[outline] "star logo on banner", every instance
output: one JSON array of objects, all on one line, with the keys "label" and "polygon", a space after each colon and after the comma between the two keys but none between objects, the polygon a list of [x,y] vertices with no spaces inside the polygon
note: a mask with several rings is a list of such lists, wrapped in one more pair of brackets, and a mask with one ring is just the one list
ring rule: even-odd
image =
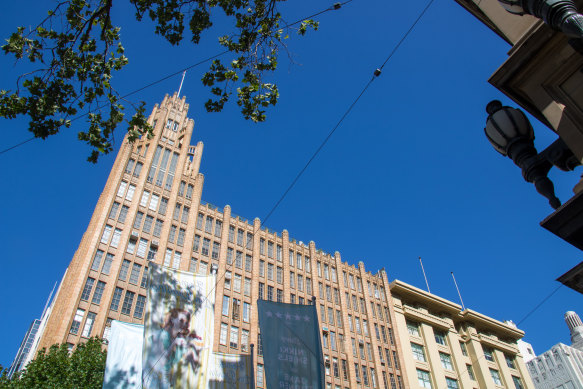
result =
[{"label": "star logo on banner", "polygon": [[288,313],[286,313],[285,316],[286,320],[289,321],[290,321],[292,316]]},{"label": "star logo on banner", "polygon": [[280,312],[277,312],[276,315],[280,320],[283,316]]},{"label": "star logo on banner", "polygon": [[266,316],[270,317],[274,316],[273,315],[271,311],[267,311],[266,314]]},{"label": "star logo on banner", "polygon": [[296,321],[299,321],[301,317],[299,316],[301,315],[296,314],[295,317]]},{"label": "star logo on banner", "polygon": [[304,321],[309,322],[309,316],[305,315],[303,316],[304,320]]}]

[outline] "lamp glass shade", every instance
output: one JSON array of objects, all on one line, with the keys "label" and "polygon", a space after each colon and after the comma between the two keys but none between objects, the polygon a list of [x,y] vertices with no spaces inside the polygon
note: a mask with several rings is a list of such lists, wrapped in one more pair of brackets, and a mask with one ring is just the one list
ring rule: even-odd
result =
[{"label": "lamp glass shade", "polygon": [[485,131],[490,142],[497,151],[504,155],[507,155],[508,147],[516,140],[523,138],[534,140],[534,133],[532,127],[527,117],[521,110],[509,107],[503,107],[490,115],[487,120]]},{"label": "lamp glass shade", "polygon": [[522,6],[522,1],[520,0],[499,0],[499,3],[505,8],[507,12],[518,15],[522,15],[525,14],[524,8]]}]

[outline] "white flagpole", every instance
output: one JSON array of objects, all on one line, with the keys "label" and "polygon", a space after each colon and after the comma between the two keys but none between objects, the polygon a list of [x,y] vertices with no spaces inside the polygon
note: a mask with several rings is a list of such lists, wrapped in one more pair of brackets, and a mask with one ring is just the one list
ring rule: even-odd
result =
[{"label": "white flagpole", "polygon": [[426,284],[428,292],[431,293],[430,290],[427,278],[424,269],[421,257],[419,257],[419,259],[423,274]]},{"label": "white flagpole", "polygon": [[462,308],[462,310],[466,310],[465,309],[464,303],[462,298],[453,272],[451,272],[452,277],[461,302]]},{"label": "white flagpole", "polygon": [[184,71],[182,77],[182,78],[178,92],[177,97],[181,96],[180,95],[181,90],[183,83],[185,77],[186,71]]}]

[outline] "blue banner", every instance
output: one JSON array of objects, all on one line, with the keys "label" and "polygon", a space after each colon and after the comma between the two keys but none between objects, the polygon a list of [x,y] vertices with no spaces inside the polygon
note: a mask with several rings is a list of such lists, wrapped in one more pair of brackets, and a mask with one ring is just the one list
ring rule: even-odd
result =
[{"label": "blue banner", "polygon": [[302,305],[279,303],[263,300],[258,300],[258,313],[263,352],[263,356],[267,388],[284,389],[321,389],[325,388],[324,364],[321,346],[317,311],[315,305]]}]

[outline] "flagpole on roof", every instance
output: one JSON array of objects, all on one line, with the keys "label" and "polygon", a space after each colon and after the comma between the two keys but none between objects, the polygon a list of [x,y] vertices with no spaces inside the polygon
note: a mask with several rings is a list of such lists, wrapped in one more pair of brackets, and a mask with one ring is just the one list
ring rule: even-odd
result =
[{"label": "flagpole on roof", "polygon": [[427,278],[424,269],[421,257],[419,257],[419,259],[421,267],[426,284],[428,292],[431,293],[430,290]]}]

